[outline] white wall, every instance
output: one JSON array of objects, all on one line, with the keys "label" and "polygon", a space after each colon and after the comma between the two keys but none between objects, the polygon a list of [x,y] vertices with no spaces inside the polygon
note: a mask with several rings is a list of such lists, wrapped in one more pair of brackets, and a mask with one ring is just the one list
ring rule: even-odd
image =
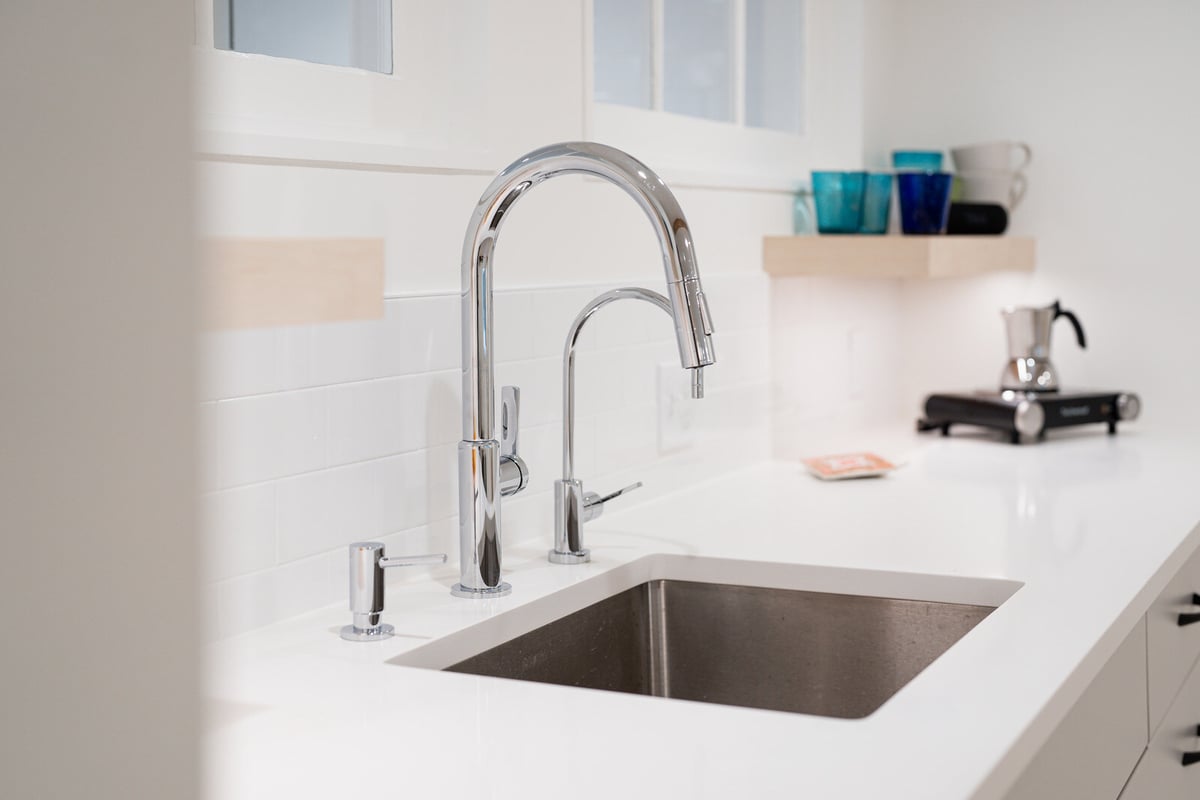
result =
[{"label": "white wall", "polygon": [[[203,231],[208,235],[369,236],[386,239],[386,320],[224,333],[206,336],[203,415],[208,431],[205,510],[214,634],[230,635],[323,605],[345,602],[345,544],[358,539],[381,539],[394,552],[447,551],[456,564],[457,535],[454,448],[460,437],[459,262],[466,223],[490,176],[522,150],[495,155],[487,169],[400,167],[324,159],[319,163],[231,156],[207,157],[199,164]],[[784,303],[772,302],[772,283],[761,270],[762,236],[791,233],[790,191],[713,187],[705,172],[728,173],[723,165],[701,162],[682,172],[670,163],[667,174],[694,231],[700,266],[715,321],[718,364],[708,371],[708,396],[692,405],[696,429],[689,447],[665,451],[658,446],[657,365],[678,363],[668,319],[652,307],[618,303],[588,323],[579,360],[579,473],[589,488],[604,489],[643,479],[647,487],[620,501],[631,505],[771,454],[771,416],[787,418],[790,438],[803,444],[805,431],[826,426],[831,405],[853,393],[889,398],[875,365],[894,362],[887,323],[900,303],[896,287],[865,288],[871,303],[831,282],[781,281]],[[496,290],[497,379],[523,388],[523,440],[534,481],[528,491],[504,503],[505,542],[510,552],[537,553],[550,545],[552,500],[548,491],[561,470],[561,347],[570,321],[585,302],[609,287],[631,284],[662,288],[661,261],[650,225],[625,195],[602,182],[567,177],[541,185],[513,209],[497,251]],[[525,0],[516,18],[499,23],[520,30],[522,19],[537,20],[537,39],[554,45],[506,64],[506,87],[523,111],[519,119],[495,121],[497,140],[524,148],[588,135],[581,3]],[[859,162],[861,150],[861,3],[813,2],[810,17],[813,76],[822,82],[807,108],[813,157],[823,164]],[[772,384],[780,331],[814,342],[855,340],[864,368],[857,373]],[[783,363],[790,369],[797,351],[784,344]],[[449,566],[437,575],[449,587],[457,572]],[[870,403],[859,403],[857,419],[871,413]],[[685,382],[683,371],[671,367],[670,379]],[[536,91],[552,75],[548,95]]]},{"label": "white wall", "polygon": [[195,512],[194,295],[191,170],[190,5],[139,0],[97,4],[7,0],[0,7],[0,339],[0,406],[4,414],[0,468],[0,530],[6,551],[0,562],[0,606],[5,612],[5,640],[0,663],[0,796],[6,798],[186,799],[200,796],[198,582]]},{"label": "white wall", "polygon": [[1186,0],[1155,0],[1141,3],[1019,0],[1004,3],[952,0],[869,0],[867,5],[865,119],[867,161],[882,165],[893,147],[940,147],[1001,139],[1029,141],[1034,152],[1026,198],[1014,214],[1010,231],[1038,237],[1038,267],[1034,276],[904,284],[903,400],[914,414],[922,394],[935,390],[994,385],[1004,360],[1004,339],[997,308],[1008,303],[1061,301],[1078,312],[1089,336],[1089,350],[1080,353],[1065,328],[1056,333],[1054,359],[1070,386],[1137,390],[1144,399],[1143,425],[1194,425],[1191,398],[1200,388],[1195,349],[1200,327],[1194,308],[1200,289],[1200,242],[1193,233],[1200,162],[1195,154],[1200,108],[1194,101],[1200,57],[1193,38],[1200,27],[1200,5]]}]

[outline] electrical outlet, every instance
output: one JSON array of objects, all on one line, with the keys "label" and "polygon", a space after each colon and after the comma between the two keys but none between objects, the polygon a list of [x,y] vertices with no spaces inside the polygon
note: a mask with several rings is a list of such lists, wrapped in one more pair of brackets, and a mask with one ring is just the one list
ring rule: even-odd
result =
[{"label": "electrical outlet", "polygon": [[678,362],[663,362],[657,366],[657,408],[658,414],[657,437],[658,451],[660,455],[684,449],[692,444],[696,401],[691,398],[690,373],[680,368]]}]

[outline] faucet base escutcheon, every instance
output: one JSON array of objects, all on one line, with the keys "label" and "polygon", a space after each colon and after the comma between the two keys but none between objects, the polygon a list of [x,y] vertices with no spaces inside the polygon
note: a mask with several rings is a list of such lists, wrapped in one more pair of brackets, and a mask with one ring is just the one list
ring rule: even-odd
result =
[{"label": "faucet base escutcheon", "polygon": [[460,583],[454,584],[451,588],[450,593],[456,597],[470,599],[486,599],[502,597],[509,595],[512,591],[511,585],[506,582],[502,582],[498,586],[478,589],[469,588]]}]

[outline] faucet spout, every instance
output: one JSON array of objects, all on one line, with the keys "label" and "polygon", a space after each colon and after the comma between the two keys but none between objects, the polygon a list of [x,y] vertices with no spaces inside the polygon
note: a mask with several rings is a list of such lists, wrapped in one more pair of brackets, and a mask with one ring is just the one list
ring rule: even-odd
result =
[{"label": "faucet spout", "polygon": [[493,359],[493,258],[499,230],[511,206],[532,187],[559,174],[584,174],[601,178],[622,188],[647,214],[659,242],[667,285],[667,301],[674,323],[682,368],[697,370],[715,362],[711,319],[700,280],[690,228],[674,195],[655,172],[625,152],[598,143],[578,142],[550,145],[526,154],[501,171],[482,195],[466,230],[462,261],[463,440],[459,446],[459,503],[461,580],[452,591],[460,597],[487,597],[507,593],[509,586],[500,580],[500,492],[502,457],[496,437]]}]

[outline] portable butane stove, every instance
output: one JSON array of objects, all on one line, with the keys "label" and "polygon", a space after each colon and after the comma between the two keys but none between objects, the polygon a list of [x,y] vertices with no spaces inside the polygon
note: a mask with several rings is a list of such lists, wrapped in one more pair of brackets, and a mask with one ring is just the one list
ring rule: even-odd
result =
[{"label": "portable butane stove", "polygon": [[1137,419],[1141,409],[1140,398],[1134,393],[1093,391],[1061,392],[1057,371],[1050,359],[1052,325],[1058,318],[1070,321],[1080,348],[1086,348],[1086,336],[1077,315],[1056,301],[1048,306],[1008,306],[1000,311],[1006,327],[1009,357],[1001,375],[999,390],[959,394],[932,394],[925,400],[925,416],[917,422],[918,431],[939,430],[947,436],[952,425],[967,424],[1002,431],[1015,445],[1026,439],[1040,441],[1050,429],[1089,424],[1106,424],[1109,434],[1116,434],[1117,422]]},{"label": "portable butane stove", "polygon": [[917,421],[918,431],[940,430],[943,435],[948,435],[952,425],[973,425],[1001,431],[1015,444],[1043,439],[1048,430],[1086,424],[1106,424],[1109,434],[1115,434],[1118,422],[1135,420],[1140,414],[1141,402],[1137,394],[1124,392],[1085,391],[1081,392],[1000,390],[958,394],[932,394],[925,400],[924,417]]}]

